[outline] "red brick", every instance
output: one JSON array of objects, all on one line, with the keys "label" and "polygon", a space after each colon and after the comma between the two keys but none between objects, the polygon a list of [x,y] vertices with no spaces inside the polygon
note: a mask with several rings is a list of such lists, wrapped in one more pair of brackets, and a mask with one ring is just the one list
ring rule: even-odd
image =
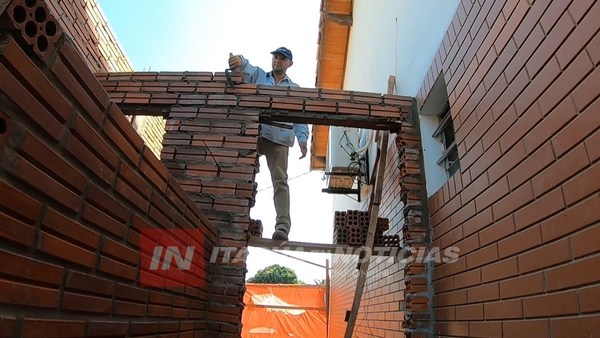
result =
[{"label": "red brick", "polygon": [[169,173],[167,169],[164,165],[152,152],[150,148],[145,148],[143,152],[143,160],[140,165],[140,170],[144,176],[152,182],[161,192],[165,192],[166,190]]},{"label": "red brick", "polygon": [[433,303],[435,307],[442,306],[465,304],[467,303],[467,290],[457,290],[443,293],[435,294],[433,297]]},{"label": "red brick", "polygon": [[35,223],[41,215],[42,207],[40,202],[26,195],[21,191],[10,185],[6,182],[0,180],[0,210],[1,210],[9,214],[30,224]]},{"label": "red brick", "polygon": [[88,147],[89,151],[91,151],[111,169],[116,169],[120,161],[119,156],[114,151],[101,137],[92,127],[81,118],[77,118],[73,124],[71,131],[78,137],[80,141]]},{"label": "red brick", "polygon": [[346,114],[365,115],[369,115],[370,113],[369,105],[365,104],[351,103],[342,102],[338,102],[338,113],[341,114]]},{"label": "red brick", "polygon": [[[498,160],[489,167],[488,172],[489,179],[492,183],[505,176],[512,169],[528,157],[523,143],[519,142],[512,148],[507,152],[502,155]],[[498,152],[500,151],[499,142],[491,146],[496,148]]]},{"label": "red brick", "polygon": [[73,211],[78,211],[81,205],[81,198],[76,194],[45,173],[28,161],[19,156],[18,155],[13,171],[14,175],[59,203]]},{"label": "red brick", "polygon": [[[475,320],[479,320],[483,319],[483,304],[469,304],[471,305],[456,306],[456,320],[459,321]],[[446,333],[450,333],[447,330]]]},{"label": "red brick", "polygon": [[492,205],[492,210],[494,215],[494,219],[499,219],[503,218],[507,215],[534,199],[533,192],[530,184],[527,183],[522,185],[515,190],[510,192],[509,194]]},{"label": "red brick", "polygon": [[3,338],[11,338],[17,336],[17,322],[15,318],[13,317],[2,316],[1,318],[0,316],[0,337]]},{"label": "red brick", "polygon": [[107,231],[121,238],[124,238],[126,233],[126,226],[124,223],[117,220],[95,207],[90,204],[86,203],[84,207],[83,214],[83,219],[91,223],[100,229]]},{"label": "red brick", "polygon": [[106,92],[77,52],[71,43],[63,43],[60,48],[60,52],[63,59],[70,69],[72,73],[76,75],[80,84],[95,102],[102,111],[105,111],[110,101],[110,100]]},{"label": "red brick", "polygon": [[600,144],[600,131],[598,131],[587,139],[585,141],[585,146],[591,161],[593,162],[600,158],[600,148],[591,145]]},{"label": "red brick", "polygon": [[546,270],[545,274],[546,278],[546,287],[547,291],[552,291],[566,288],[570,288],[582,285],[596,283],[600,282],[600,274],[598,271],[597,267],[600,262],[600,256],[594,256],[589,258],[577,260],[569,264]]},{"label": "red brick", "polygon": [[86,197],[87,202],[111,216],[122,222],[126,222],[129,218],[132,212],[118,200],[114,196],[110,195],[99,187],[95,185],[91,185]]},{"label": "red brick", "polygon": [[88,147],[87,147],[75,137],[70,137],[66,142],[64,146],[67,151],[72,155],[89,170],[89,172],[95,175],[103,181],[105,185],[110,185],[114,182],[115,176],[114,172],[110,168],[91,152]]},{"label": "red brick", "polygon": [[182,81],[183,79],[184,74],[183,72],[173,71],[162,71],[157,73],[157,75],[156,79],[159,81]]},{"label": "red brick", "polygon": [[[487,134],[487,133],[490,128],[494,123],[494,116],[488,113],[483,115],[480,120],[477,121],[475,125],[472,129],[467,131],[463,128],[460,132],[468,132],[468,135],[465,135],[465,137],[461,137],[465,143],[467,149],[469,149],[478,142],[482,139],[483,135]],[[476,119],[475,114],[471,115],[473,119]]]},{"label": "red brick", "polygon": [[510,277],[518,275],[518,266],[516,257],[512,258],[506,259],[495,263],[484,266],[481,269],[482,278],[482,282],[485,283]]},{"label": "red brick", "polygon": [[57,286],[63,282],[64,274],[64,270],[62,267],[52,264],[36,260],[10,252],[0,250],[0,271],[3,275],[10,276],[17,279],[26,279],[34,282]]},{"label": "red brick", "polygon": [[67,238],[71,241],[81,244],[91,250],[95,250],[98,246],[100,242],[100,235],[76,222],[57,212],[55,210],[49,209],[43,221],[43,228],[52,232],[63,238]]},{"label": "red brick", "polygon": [[455,281],[455,288],[471,287],[477,285],[481,283],[481,272],[477,269],[473,269],[459,274],[454,277]]},{"label": "red brick", "polygon": [[[146,305],[138,303],[130,302],[115,300],[114,305],[114,313],[118,315],[131,316],[144,316],[146,312]],[[146,333],[155,333],[157,329],[154,329],[149,332]],[[140,333],[140,331],[131,331],[132,334],[136,333]],[[152,327],[157,325],[155,322]],[[152,324],[151,322],[147,324]]]},{"label": "red brick", "polygon": [[469,303],[475,303],[498,300],[499,296],[499,287],[498,283],[488,283],[486,284],[480,285],[472,287],[467,290],[467,295]]},{"label": "red brick", "polygon": [[112,296],[114,292],[115,288],[115,283],[110,280],[87,274],[76,272],[70,271],[65,284],[65,289],[68,290],[84,292],[87,294],[95,294],[107,296]]},{"label": "red brick", "polygon": [[21,146],[21,150],[26,154],[23,154],[30,162],[35,163],[44,168],[46,172],[52,175],[64,185],[68,187],[76,193],[81,193],[87,185],[88,179],[76,169],[56,153],[49,148],[36,138],[30,134],[27,135]]},{"label": "red brick", "polygon": [[582,202],[572,206],[565,211],[558,214],[540,223],[542,234],[543,242],[548,242],[564,236],[568,234],[582,229],[588,225],[600,220],[600,213],[597,212],[597,206],[600,205],[600,196],[595,195]]},{"label": "red brick", "polygon": [[132,286],[121,284],[117,284],[115,288],[115,299],[119,299],[132,301],[137,302],[144,304],[148,301],[149,294],[148,290]]},{"label": "red brick", "polygon": [[152,189],[146,182],[139,174],[138,171],[125,164],[121,164],[119,171],[119,178],[128,183],[132,189],[136,190],[137,192],[141,194],[144,198],[149,199],[152,193]]},{"label": "red brick", "polygon": [[547,244],[537,249],[524,253],[518,257],[519,263],[519,272],[522,274],[557,265],[571,260],[571,252],[568,238],[554,243]]},{"label": "red brick", "polygon": [[45,232],[42,232],[38,241],[37,249],[47,254],[78,264],[88,267],[95,267],[96,255],[94,252],[85,249]]},{"label": "red brick", "polygon": [[111,312],[112,308],[112,302],[111,298],[106,298],[80,294],[66,291],[64,294],[62,301],[62,309],[68,311],[72,311],[80,313],[82,312],[101,313],[107,314]]},{"label": "red brick", "polygon": [[[494,184],[487,189],[486,189],[476,198],[475,202],[476,208],[478,211],[478,215],[482,213],[482,210],[491,210],[490,206],[498,200],[504,196],[509,193],[509,187],[507,179],[503,178]],[[481,223],[482,227],[490,223]]]},{"label": "red brick", "polygon": [[577,300],[577,293],[573,291],[549,294],[548,294],[525,298],[523,301],[524,315],[527,318],[542,317],[554,317],[577,314],[579,311],[579,306]]},{"label": "red brick", "polygon": [[600,108],[600,100],[598,100],[582,112],[564,128],[552,137],[552,144],[557,156],[562,156],[567,151],[584,140],[589,135],[593,132],[600,123],[600,114],[597,114]]},{"label": "red brick", "polygon": [[8,41],[0,55],[0,59],[5,62],[11,64],[33,90],[38,98],[42,98],[41,102],[46,106],[46,108],[52,111],[54,116],[62,123],[66,121],[72,112],[72,107],[58,91],[54,85],[40,72],[32,61],[26,55],[12,38],[8,38]]},{"label": "red brick", "polygon": [[[593,6],[589,12],[585,14],[585,18],[579,23],[571,34],[571,36],[565,40],[556,54],[558,60],[561,65],[565,65],[569,63],[575,55],[587,45],[589,40],[597,33],[598,25],[595,19],[600,13],[600,6]],[[583,10],[588,3],[586,4],[571,4],[569,11],[569,15],[573,16],[573,12],[578,10]],[[577,17],[575,19],[577,23]]]},{"label": "red brick", "polygon": [[600,180],[596,179],[600,176],[600,162],[595,162],[591,167],[580,173],[565,183],[563,184],[564,198],[567,205],[571,205],[584,198],[600,190]]},{"label": "red brick", "polygon": [[[470,269],[474,268],[493,262],[497,261],[499,258],[497,245],[493,244],[482,248],[466,256],[467,262],[467,267]],[[461,249],[461,254],[465,254],[462,251]]]},{"label": "red brick", "polygon": [[526,134],[523,140],[527,151],[527,153],[532,153],[540,146],[548,140],[573,118],[575,117],[577,113],[573,101],[569,96],[547,115],[531,130]]},{"label": "red brick", "polygon": [[[224,83],[212,82],[200,82],[202,83],[198,83],[198,85],[196,89],[195,90],[196,93],[225,93],[226,91],[226,84]],[[230,93],[229,89],[227,92]]]},{"label": "red brick", "polygon": [[525,228],[532,224],[537,222],[565,208],[562,190],[558,188],[537,199],[533,202],[515,213],[515,223],[517,230]]},{"label": "red brick", "polygon": [[600,309],[600,285],[596,285],[588,287],[579,289],[578,293],[579,299],[578,298],[580,310],[583,313],[598,312]]},{"label": "red brick", "polygon": [[536,153],[531,154],[512,170],[508,174],[508,182],[511,189],[514,189],[533,177],[541,170],[555,161],[554,154],[552,150],[552,146],[548,143],[547,143],[535,152]]},{"label": "red brick", "polygon": [[304,99],[293,98],[283,97],[273,97],[272,102],[270,108],[274,110],[281,110],[298,111],[302,111],[304,106]]},{"label": "red brick", "polygon": [[108,238],[104,237],[102,241],[101,253],[107,256],[130,265],[134,265],[138,264],[139,260],[139,252],[123,244]]},{"label": "red brick", "polygon": [[571,237],[571,246],[574,258],[578,258],[587,255],[591,254],[596,253],[600,250],[600,225],[596,225],[582,232],[576,234]]},{"label": "red brick", "polygon": [[561,318],[554,318],[550,319],[550,328],[553,338],[589,337],[594,337],[600,330],[600,315],[594,314],[595,315]]},{"label": "red brick", "polygon": [[305,111],[308,113],[337,113],[337,103],[335,102],[326,101],[310,100],[306,100],[305,103]]},{"label": "red brick", "polygon": [[489,181],[487,175],[481,175],[473,181],[462,190],[460,194],[461,198],[461,201],[465,204],[472,200],[483,191],[485,191],[489,186]]},{"label": "red brick", "polygon": [[27,306],[45,308],[58,308],[59,302],[59,291],[56,287],[51,288],[39,287],[6,280],[0,278],[0,304],[4,304],[10,306],[22,305]]},{"label": "red brick", "polygon": [[134,165],[137,165],[139,158],[139,154],[141,153],[144,146],[144,142],[137,132],[133,128],[130,123],[123,114],[123,113],[115,104],[111,104],[108,109],[109,117],[108,122],[103,126],[103,130],[106,135],[121,152],[127,156]]},{"label": "red brick", "polygon": [[86,336],[90,337],[97,336],[103,336],[122,337],[128,335],[129,326],[128,322],[110,321],[99,321],[95,319],[88,320]]},{"label": "red brick", "polygon": [[469,322],[469,333],[471,337],[502,337],[502,322],[484,321],[486,322]]},{"label": "red brick", "polygon": [[500,298],[503,299],[527,296],[537,294],[544,292],[545,287],[544,276],[542,272],[539,273],[526,275],[500,281]]},{"label": "red brick", "polygon": [[131,186],[119,178],[115,186],[115,191],[119,193],[121,196],[134,205],[142,211],[147,213],[148,209],[149,203],[145,196],[141,195],[138,191],[133,189]]},{"label": "red brick", "polygon": [[136,280],[137,269],[129,265],[124,264],[117,261],[109,258],[105,256],[102,256],[98,265],[98,270],[105,273],[121,278],[128,280]]},{"label": "red brick", "polygon": [[503,319],[511,319],[522,318],[523,314],[522,302],[519,298],[514,300],[505,300],[494,302],[488,302],[484,304],[484,314],[486,320]]},{"label": "red brick", "polygon": [[595,65],[598,65],[600,62],[600,33],[599,33],[592,39],[586,48],[591,58]]},{"label": "red brick", "polygon": [[541,109],[544,114],[554,108],[582,79],[586,77],[587,74],[593,70],[593,65],[585,51],[584,51],[577,56],[577,57],[559,77],[554,84],[550,86],[546,92],[538,100]]},{"label": "red brick", "polygon": [[500,257],[503,258],[513,255],[520,252],[526,251],[541,244],[542,243],[540,227],[537,225],[518,232],[514,235],[508,238],[498,242],[498,246]]},{"label": "red brick", "polygon": [[[495,145],[488,149],[484,151],[480,158],[476,160],[470,168],[471,175],[471,179],[478,177],[491,167],[493,165],[501,161],[502,155],[500,149],[500,147],[495,144]],[[481,143],[478,143],[477,147],[472,148],[474,149],[480,147]],[[491,178],[489,182],[493,182]],[[462,159],[461,161],[461,168],[462,166]],[[469,185],[465,183],[465,186]]]},{"label": "red brick", "polygon": [[[78,80],[72,72],[61,59],[57,59],[52,65],[51,69],[54,74],[67,90],[81,106],[84,112],[94,121],[96,126],[100,126],[105,118],[105,113],[86,91],[86,86]],[[90,72],[87,68],[83,72]],[[109,100],[105,103],[108,104]]]},{"label": "red brick", "polygon": [[10,216],[0,212],[0,221],[3,225],[0,229],[0,237],[16,243],[30,247],[33,245],[35,238],[36,232],[33,226],[28,225]]},{"label": "red brick", "polygon": [[535,195],[538,196],[559,185],[567,179],[589,165],[589,162],[584,144],[571,151],[537,176],[533,178],[532,183]]},{"label": "red brick", "polygon": [[44,107],[35,99],[23,85],[19,83],[15,77],[2,65],[0,63],[0,90],[10,98],[36,125],[40,127],[50,136],[56,141],[60,139],[64,129],[62,124]]},{"label": "red brick", "polygon": [[554,54],[568,35],[573,29],[575,25],[568,12],[564,13],[553,27],[551,31],[547,32],[546,38],[540,45],[537,50],[532,56],[526,66],[531,77],[535,77],[538,72],[543,69],[544,65]]},{"label": "red brick", "polygon": [[547,319],[537,320],[524,320],[523,319],[516,321],[504,321],[502,324],[502,329],[503,337],[548,337],[552,336],[549,331],[549,322]]},{"label": "red brick", "polygon": [[85,334],[85,320],[72,320],[32,318],[25,318],[23,321],[23,327],[22,331],[24,337],[33,337],[45,338],[56,337],[83,337]]}]

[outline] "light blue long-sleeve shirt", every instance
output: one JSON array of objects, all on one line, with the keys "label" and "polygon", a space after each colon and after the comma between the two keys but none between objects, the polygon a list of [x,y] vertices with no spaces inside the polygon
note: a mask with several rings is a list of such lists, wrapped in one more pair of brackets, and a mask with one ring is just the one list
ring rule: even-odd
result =
[{"label": "light blue long-sleeve shirt", "polygon": [[[286,123],[291,125],[293,129],[288,129],[275,126],[268,124],[261,124],[261,129],[260,136],[265,138],[275,143],[285,145],[291,148],[294,144],[294,136],[297,138],[299,143],[306,143],[309,135],[308,124]],[[253,66],[246,59],[242,57],[242,61],[243,61],[241,69],[243,76],[244,82],[249,83],[278,86],[300,87],[296,83],[292,82],[290,78],[286,76],[277,84],[272,72],[266,72],[259,67]]]}]

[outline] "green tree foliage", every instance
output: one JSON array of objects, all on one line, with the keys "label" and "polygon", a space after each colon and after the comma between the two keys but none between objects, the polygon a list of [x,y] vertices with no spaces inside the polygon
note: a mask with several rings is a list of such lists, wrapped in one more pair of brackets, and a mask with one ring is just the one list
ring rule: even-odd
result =
[{"label": "green tree foliage", "polygon": [[247,282],[252,283],[260,283],[283,284],[302,284],[298,279],[297,275],[292,269],[276,264],[267,267],[258,271],[255,276],[248,279]]}]

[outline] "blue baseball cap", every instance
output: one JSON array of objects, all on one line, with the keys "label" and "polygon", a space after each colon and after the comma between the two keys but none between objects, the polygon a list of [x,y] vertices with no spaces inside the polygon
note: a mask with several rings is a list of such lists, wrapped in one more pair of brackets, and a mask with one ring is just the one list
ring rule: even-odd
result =
[{"label": "blue baseball cap", "polygon": [[292,52],[288,49],[285,47],[280,47],[270,53],[273,54],[278,54],[282,55],[292,61],[293,57]]}]

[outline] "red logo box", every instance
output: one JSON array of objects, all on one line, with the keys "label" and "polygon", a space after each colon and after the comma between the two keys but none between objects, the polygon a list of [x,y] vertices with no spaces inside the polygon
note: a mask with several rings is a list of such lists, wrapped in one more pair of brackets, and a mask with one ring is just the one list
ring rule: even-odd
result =
[{"label": "red logo box", "polygon": [[205,282],[204,239],[202,232],[197,229],[151,229],[141,229],[140,248],[140,286],[145,287],[182,287],[187,286],[203,288]]}]

